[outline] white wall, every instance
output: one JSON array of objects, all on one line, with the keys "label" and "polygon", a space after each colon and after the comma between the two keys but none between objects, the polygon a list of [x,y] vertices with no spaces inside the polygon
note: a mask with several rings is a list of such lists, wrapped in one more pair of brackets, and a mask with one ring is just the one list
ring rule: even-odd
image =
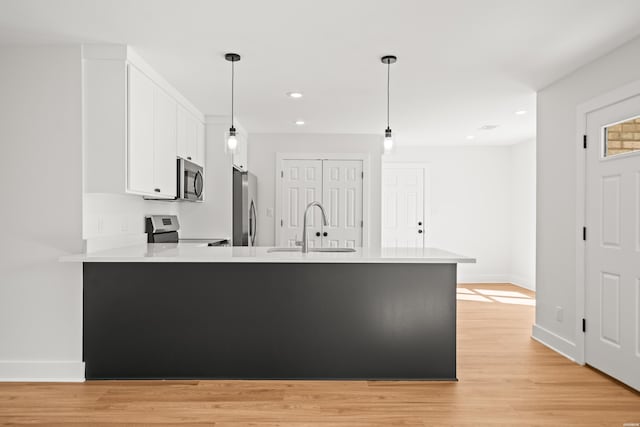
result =
[{"label": "white wall", "polygon": [[267,217],[267,209],[275,209],[275,193],[276,173],[275,169],[276,153],[369,153],[370,181],[370,225],[369,229],[370,246],[375,247],[380,246],[380,192],[381,180],[380,175],[382,136],[378,135],[324,134],[250,134],[248,155],[249,171],[255,174],[258,180],[258,232],[257,237],[259,246],[273,246],[275,241],[275,217]]},{"label": "white wall", "polygon": [[209,116],[206,119],[206,138],[205,201],[201,203],[192,203],[184,202],[179,204],[179,216],[181,227],[180,238],[232,238],[232,170],[233,166],[232,155],[225,151],[225,133],[228,129],[229,123],[228,118]]},{"label": "white wall", "polygon": [[81,265],[57,262],[60,256],[82,251],[82,181],[81,72],[79,47],[50,47],[33,47],[0,48],[0,167],[0,184],[2,188],[3,205],[0,211],[0,223],[4,225],[0,242],[0,379],[81,379],[85,376],[82,360],[82,291]]},{"label": "white wall", "polygon": [[398,147],[393,154],[384,156],[383,162],[423,162],[428,164],[430,180],[430,205],[427,205],[427,245],[437,247],[477,258],[477,264],[458,265],[458,282],[512,282],[510,253],[511,241],[509,225],[511,202],[510,183],[511,177],[511,146],[465,146],[461,147]]},{"label": "white wall", "polygon": [[[576,109],[578,105],[599,95],[640,79],[640,38],[637,38],[538,92],[537,111],[537,261],[537,290],[536,323],[533,332],[535,337],[572,358],[575,353],[576,313],[576,246],[579,242],[578,237],[583,224],[578,224],[576,218]],[[556,320],[556,306],[564,310],[563,321]]]},{"label": "white wall", "polygon": [[536,144],[535,139],[510,146],[511,151],[510,168],[510,222],[509,226],[510,240],[510,270],[511,282],[535,291],[536,205]]}]

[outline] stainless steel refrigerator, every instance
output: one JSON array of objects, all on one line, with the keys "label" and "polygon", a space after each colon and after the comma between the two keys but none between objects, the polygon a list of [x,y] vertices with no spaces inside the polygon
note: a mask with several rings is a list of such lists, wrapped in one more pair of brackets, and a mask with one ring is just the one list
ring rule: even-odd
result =
[{"label": "stainless steel refrigerator", "polygon": [[233,246],[254,246],[258,243],[256,239],[257,233],[257,178],[252,173],[239,171],[234,168],[233,171]]}]

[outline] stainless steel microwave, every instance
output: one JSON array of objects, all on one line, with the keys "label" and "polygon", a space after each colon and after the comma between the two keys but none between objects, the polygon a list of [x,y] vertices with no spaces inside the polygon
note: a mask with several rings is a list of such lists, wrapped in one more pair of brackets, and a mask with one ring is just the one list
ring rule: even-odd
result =
[{"label": "stainless steel microwave", "polygon": [[204,181],[203,168],[197,164],[181,158],[178,158],[178,183],[177,200],[195,201],[203,201],[204,195]]}]

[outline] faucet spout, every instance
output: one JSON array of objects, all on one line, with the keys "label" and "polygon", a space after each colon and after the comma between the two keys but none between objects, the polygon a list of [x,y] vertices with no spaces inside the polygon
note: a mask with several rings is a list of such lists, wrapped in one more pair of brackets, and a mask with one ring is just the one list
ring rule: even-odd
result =
[{"label": "faucet spout", "polygon": [[307,223],[307,219],[308,213],[315,205],[319,208],[321,212],[323,225],[326,226],[328,225],[328,221],[325,210],[321,203],[316,201],[312,201],[314,202],[309,203],[306,208],[304,213],[303,220],[303,228],[302,249],[302,253],[308,253],[308,240]]}]

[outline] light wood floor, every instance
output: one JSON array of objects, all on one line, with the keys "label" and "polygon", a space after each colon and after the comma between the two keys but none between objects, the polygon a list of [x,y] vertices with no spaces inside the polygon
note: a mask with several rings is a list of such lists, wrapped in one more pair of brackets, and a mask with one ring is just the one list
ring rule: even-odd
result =
[{"label": "light wood floor", "polygon": [[[530,338],[534,307],[531,293],[510,285],[484,285],[461,285],[459,307],[458,382],[272,381],[207,381],[89,382],[81,384],[0,383],[0,423],[59,424],[95,425],[100,424],[205,424],[219,426],[257,425],[262,426],[360,426],[507,425],[512,426],[535,425],[621,426],[625,423],[640,423],[640,395],[592,369],[576,365]],[[514,298],[485,295],[474,290],[517,292]]]}]

